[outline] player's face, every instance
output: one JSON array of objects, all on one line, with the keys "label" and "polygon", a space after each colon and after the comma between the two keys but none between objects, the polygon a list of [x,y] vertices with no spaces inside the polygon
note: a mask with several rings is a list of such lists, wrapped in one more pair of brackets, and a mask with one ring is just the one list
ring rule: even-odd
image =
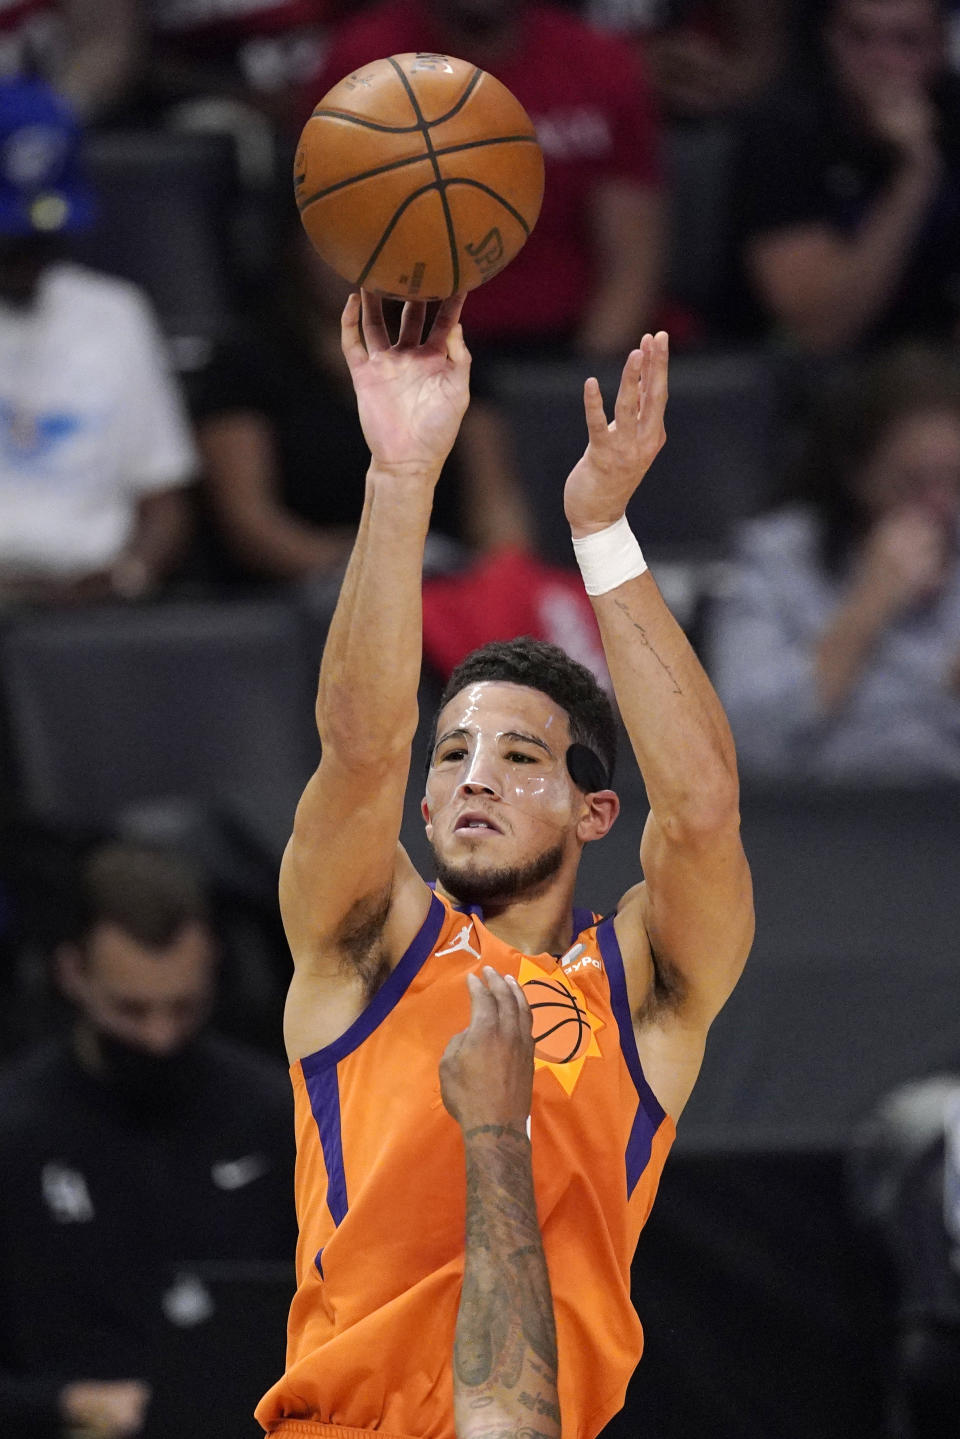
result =
[{"label": "player's face", "polygon": [[918,506],[946,526],[955,527],[960,519],[960,416],[948,411],[929,411],[904,416],[885,433],[858,481],[859,496],[868,513],[875,519],[901,508]]},{"label": "player's face", "polygon": [[942,29],[934,0],[838,0],[827,28],[827,45],[842,87],[854,95],[868,100],[877,95],[892,100],[898,91],[910,91],[927,86],[943,64],[943,44]]},{"label": "player's face", "polygon": [[465,886],[478,896],[481,882],[488,897],[492,874],[500,873],[505,894],[543,882],[577,849],[574,830],[585,809],[583,793],[575,787],[566,766],[566,752],[571,740],[566,712],[540,692],[515,684],[487,681],[466,688],[441,712],[422,810],[443,884],[450,887],[443,875],[459,877],[458,895]]}]

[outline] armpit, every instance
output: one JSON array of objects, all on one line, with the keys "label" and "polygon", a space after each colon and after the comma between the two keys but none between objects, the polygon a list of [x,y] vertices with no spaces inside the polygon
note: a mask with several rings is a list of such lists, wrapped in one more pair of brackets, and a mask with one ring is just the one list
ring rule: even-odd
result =
[{"label": "armpit", "polygon": [[651,945],[652,979],[647,995],[634,1017],[634,1022],[639,1025],[655,1021],[663,1015],[676,1015],[682,1010],[688,997],[689,983],[678,967],[655,952]]},{"label": "armpit", "polygon": [[368,1001],[380,987],[390,972],[384,936],[392,895],[392,886],[372,896],[365,896],[353,905],[341,923],[335,941],[341,957],[341,967],[354,973],[360,978]]}]

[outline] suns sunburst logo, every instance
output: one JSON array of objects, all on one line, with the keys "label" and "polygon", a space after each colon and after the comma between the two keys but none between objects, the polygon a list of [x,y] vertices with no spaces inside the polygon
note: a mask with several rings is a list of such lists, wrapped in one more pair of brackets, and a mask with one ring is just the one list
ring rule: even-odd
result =
[{"label": "suns sunburst logo", "polygon": [[604,1026],[604,1022],[590,1011],[581,988],[559,969],[547,975],[532,961],[525,959],[521,961],[518,978],[533,1014],[534,1057],[535,1069],[548,1068],[555,1076],[567,1094],[571,1094],[588,1059],[602,1057],[596,1035]]}]

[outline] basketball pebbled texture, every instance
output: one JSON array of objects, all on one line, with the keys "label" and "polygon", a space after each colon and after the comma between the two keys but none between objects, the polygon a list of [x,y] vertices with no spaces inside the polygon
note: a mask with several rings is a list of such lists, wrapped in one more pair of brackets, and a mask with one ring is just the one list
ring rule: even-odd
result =
[{"label": "basketball pebbled texture", "polygon": [[376,60],[345,77],[324,96],[305,125],[296,153],[294,176],[296,202],[307,233],[320,256],[351,283],[392,297],[434,300],[477,287],[501,270],[525,243],[539,215],[544,183],[543,157],[527,112],[505,86],[475,65],[446,55],[409,53]]}]

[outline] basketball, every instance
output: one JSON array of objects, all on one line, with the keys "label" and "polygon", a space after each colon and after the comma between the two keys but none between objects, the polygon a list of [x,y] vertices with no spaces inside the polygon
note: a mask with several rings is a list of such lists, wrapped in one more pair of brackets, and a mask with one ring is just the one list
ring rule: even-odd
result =
[{"label": "basketball", "polygon": [[537,1058],[554,1063],[566,1063],[578,1058],[586,1050],[592,1036],[592,1031],[586,1015],[571,992],[560,981],[531,979],[522,984],[532,1014],[533,1024],[534,1053]]},{"label": "basketball", "polygon": [[543,157],[527,112],[503,84],[471,63],[440,54],[409,53],[376,60],[340,80],[322,99],[305,125],[297,148],[294,170],[295,197],[302,221],[315,249],[330,266],[353,285],[401,299],[438,300],[478,286],[496,275],[521,249],[537,220],[543,195]]}]

